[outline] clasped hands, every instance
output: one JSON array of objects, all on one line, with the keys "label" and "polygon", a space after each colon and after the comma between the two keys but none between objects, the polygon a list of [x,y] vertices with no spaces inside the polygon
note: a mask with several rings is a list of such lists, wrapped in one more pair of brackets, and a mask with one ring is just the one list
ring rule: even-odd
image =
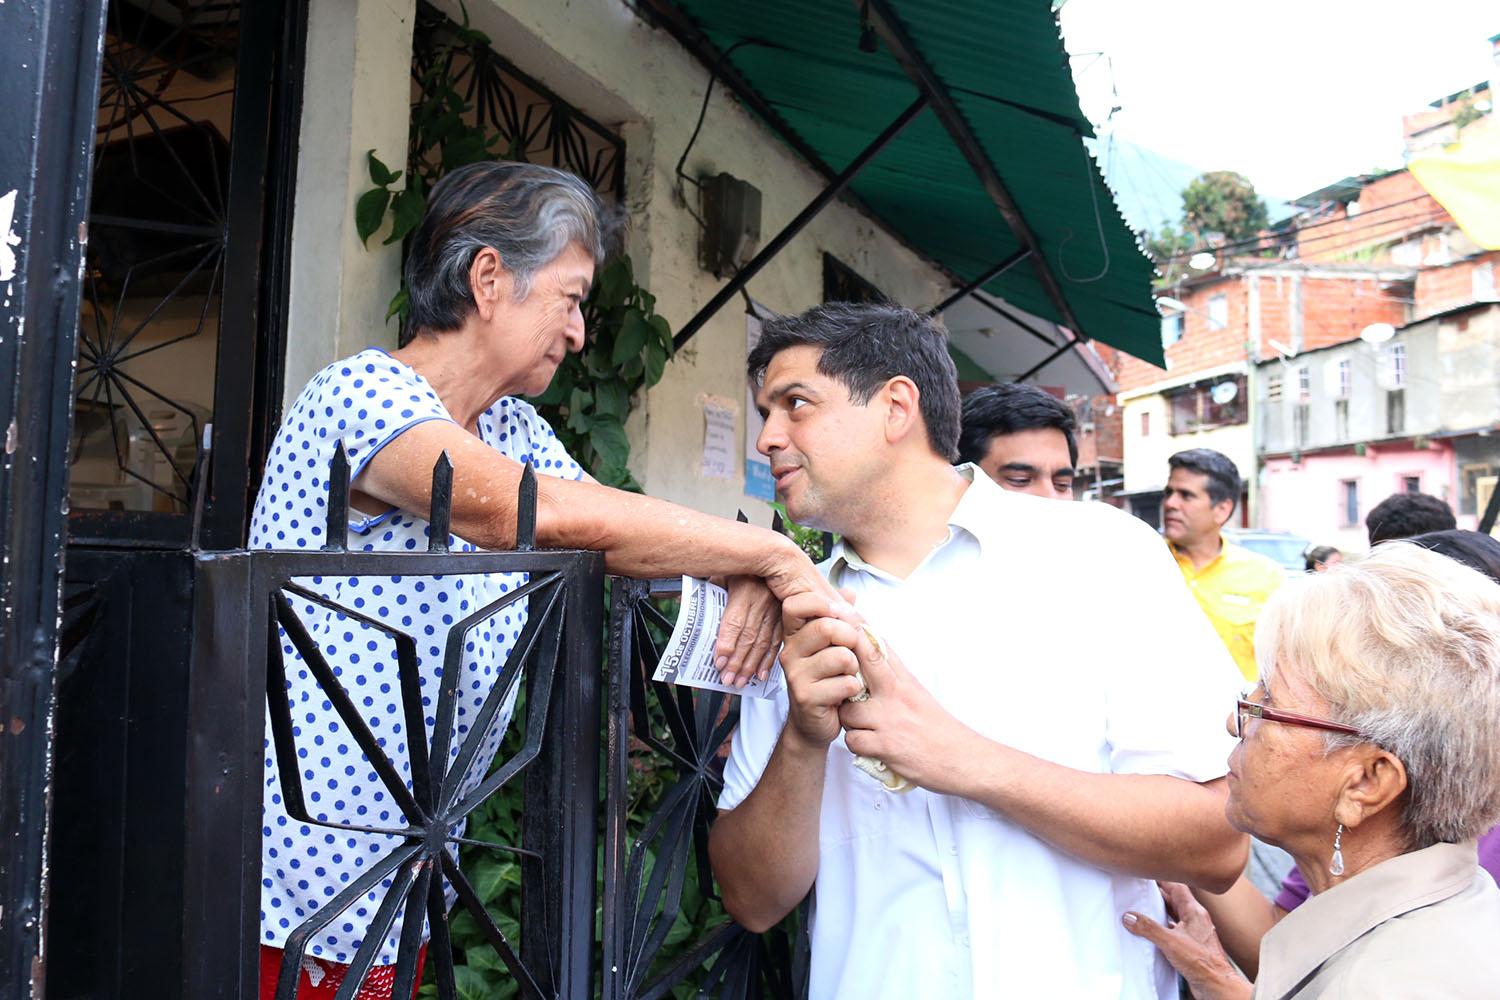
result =
[{"label": "clasped hands", "polygon": [[[811,748],[826,748],[843,729],[850,754],[880,759],[911,782],[937,792],[954,792],[954,764],[964,759],[964,743],[977,735],[957,722],[911,674],[889,644],[873,642],[863,618],[847,600],[830,600],[821,594],[805,593],[788,598],[782,605],[784,641],[781,658],[789,695],[788,735]],[[867,688],[871,697],[857,703],[848,700]]]}]

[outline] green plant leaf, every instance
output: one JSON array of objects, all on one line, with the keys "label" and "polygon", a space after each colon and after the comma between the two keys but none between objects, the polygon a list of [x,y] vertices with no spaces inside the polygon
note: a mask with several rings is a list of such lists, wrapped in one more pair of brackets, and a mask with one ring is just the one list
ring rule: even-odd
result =
[{"label": "green plant leaf", "polygon": [[409,306],[409,296],[408,289],[403,285],[392,298],[385,317],[387,322],[394,315],[399,314],[402,325],[404,325]]},{"label": "green plant leaf", "polygon": [[638,310],[631,310],[625,314],[616,338],[611,355],[611,364],[618,367],[630,359],[638,357],[641,351],[645,348],[650,331],[650,327]]},{"label": "green plant leaf", "polygon": [[630,404],[630,394],[624,385],[617,380],[598,382],[594,388],[594,410],[599,417],[607,417],[623,423],[629,412]]},{"label": "green plant leaf", "polygon": [[367,245],[368,238],[379,229],[391,196],[390,192],[383,188],[376,188],[365,192],[357,200],[355,213],[356,229],[363,245]]},{"label": "green plant leaf", "polygon": [[454,969],[456,991],[460,1000],[493,1000],[487,981],[480,971],[467,965],[456,965]]},{"label": "green plant leaf", "polygon": [[[475,861],[468,874],[476,893],[481,901],[487,904],[497,898],[506,883],[504,870],[507,863],[493,857],[483,856]],[[513,865],[513,861],[507,864]]]},{"label": "green plant leaf", "polygon": [[626,287],[632,283],[628,258],[622,256],[608,263],[600,272],[594,285],[592,299],[596,306],[605,308],[619,302]]},{"label": "green plant leaf", "polygon": [[465,960],[468,965],[476,969],[508,972],[507,968],[492,945],[486,943],[466,949],[464,953]]},{"label": "green plant leaf", "polygon": [[374,184],[384,187],[389,185],[399,178],[402,172],[398,171],[393,172],[376,157],[374,149],[370,149],[367,154],[369,175]]},{"label": "green plant leaf", "polygon": [[602,464],[616,466],[622,469],[626,466],[629,454],[629,442],[622,424],[612,421],[601,420],[596,422],[589,436],[590,442],[598,454]]},{"label": "green plant leaf", "polygon": [[673,337],[670,326],[664,317],[654,314],[649,319],[652,330],[656,333],[657,340],[670,356],[674,352]]},{"label": "green plant leaf", "polygon": [[585,352],[583,359],[587,373],[595,379],[613,378],[616,374],[615,366],[609,362],[609,355],[605,346],[596,344],[593,348]]},{"label": "green plant leaf", "polygon": [[646,388],[653,386],[661,379],[669,354],[659,344],[653,342],[647,346],[644,362],[644,376]]},{"label": "green plant leaf", "polygon": [[388,245],[402,240],[420,223],[425,207],[425,197],[422,192],[413,187],[409,187],[395,195],[391,206],[393,218],[392,231],[384,243]]}]

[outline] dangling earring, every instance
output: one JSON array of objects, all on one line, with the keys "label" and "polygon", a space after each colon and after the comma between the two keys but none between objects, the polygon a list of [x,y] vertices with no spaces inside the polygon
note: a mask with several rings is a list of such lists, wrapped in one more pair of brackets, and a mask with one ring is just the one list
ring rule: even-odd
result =
[{"label": "dangling earring", "polygon": [[1335,876],[1342,876],[1345,871],[1345,864],[1341,849],[1341,839],[1344,826],[1340,823],[1337,830],[1334,847],[1329,867],[1330,873]]}]

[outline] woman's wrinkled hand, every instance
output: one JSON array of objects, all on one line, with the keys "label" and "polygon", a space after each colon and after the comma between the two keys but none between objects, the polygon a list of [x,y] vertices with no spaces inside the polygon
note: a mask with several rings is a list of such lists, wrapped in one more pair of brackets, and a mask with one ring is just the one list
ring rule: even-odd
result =
[{"label": "woman's wrinkled hand", "polygon": [[755,576],[734,576],[727,581],[728,598],[714,650],[715,661],[723,683],[742,686],[753,677],[767,679],[782,641],[782,606],[763,579]]},{"label": "woman's wrinkled hand", "polygon": [[1173,882],[1161,882],[1159,887],[1166,904],[1168,924],[1164,926],[1146,915],[1133,911],[1124,914],[1121,921],[1129,932],[1152,942],[1187,982],[1196,1000],[1249,1000],[1253,985],[1239,973],[1223,949],[1212,921],[1207,912],[1196,900],[1187,886]]}]

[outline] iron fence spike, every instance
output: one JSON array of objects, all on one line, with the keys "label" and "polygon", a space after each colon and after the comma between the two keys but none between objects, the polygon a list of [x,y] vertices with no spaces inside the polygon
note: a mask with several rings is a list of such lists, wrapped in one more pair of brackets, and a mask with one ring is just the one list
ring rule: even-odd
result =
[{"label": "iron fence spike", "polygon": [[434,464],[429,509],[429,552],[447,552],[449,548],[452,496],[453,464],[446,448]]},{"label": "iron fence spike", "polygon": [[350,479],[349,459],[343,440],[337,442],[330,464],[328,480],[329,493],[325,526],[325,542],[323,547],[325,551],[338,552],[346,550]]},{"label": "iron fence spike", "polygon": [[536,512],[537,490],[536,474],[528,458],[525,462],[518,490],[516,550],[524,552],[534,551],[536,546]]}]

